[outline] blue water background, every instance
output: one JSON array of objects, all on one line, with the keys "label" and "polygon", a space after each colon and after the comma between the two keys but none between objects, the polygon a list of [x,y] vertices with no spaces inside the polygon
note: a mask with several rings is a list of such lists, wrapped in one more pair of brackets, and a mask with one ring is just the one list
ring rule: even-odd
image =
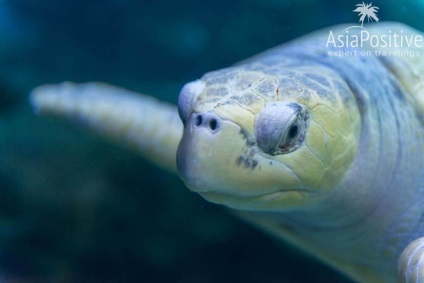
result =
[{"label": "blue water background", "polygon": [[[102,139],[80,128],[55,119],[38,118],[32,113],[28,101],[28,92],[37,85],[65,81],[102,81],[118,85],[176,103],[179,91],[184,83],[200,77],[203,73],[228,66],[264,50],[315,30],[335,24],[358,22],[358,15],[352,11],[360,1],[289,1],[267,0],[238,1],[106,0],[0,0],[0,282],[351,282],[346,278],[297,250],[243,223],[222,207],[208,203],[186,189],[178,178],[154,166],[136,154]],[[378,17],[383,21],[399,21],[424,31],[424,3],[420,1],[380,1],[372,1],[379,9]]]}]

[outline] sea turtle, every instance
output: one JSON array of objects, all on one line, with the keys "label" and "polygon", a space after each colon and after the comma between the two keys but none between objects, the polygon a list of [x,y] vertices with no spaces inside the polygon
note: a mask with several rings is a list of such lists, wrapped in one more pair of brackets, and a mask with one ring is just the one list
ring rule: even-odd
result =
[{"label": "sea turtle", "polygon": [[[209,201],[232,208],[244,219],[302,248],[320,260],[340,270],[355,281],[370,282],[424,282],[424,93],[424,55],[420,46],[380,46],[378,50],[386,53],[376,53],[377,48],[366,41],[362,46],[339,46],[328,44],[329,34],[346,36],[360,35],[363,29],[345,31],[348,26],[335,26],[282,45],[228,68],[208,73],[201,78],[185,85],[181,91],[177,108],[153,98],[101,83],[47,85],[35,89],[30,97],[37,113],[61,116],[75,120],[107,136],[128,144],[159,165],[179,174],[189,188]],[[410,38],[424,35],[406,25],[395,23],[379,23],[366,27],[369,34],[381,39],[396,34]]]}]

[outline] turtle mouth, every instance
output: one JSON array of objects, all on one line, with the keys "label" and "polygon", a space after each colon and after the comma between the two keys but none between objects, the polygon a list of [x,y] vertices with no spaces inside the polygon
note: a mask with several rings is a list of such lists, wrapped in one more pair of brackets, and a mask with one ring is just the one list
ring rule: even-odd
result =
[{"label": "turtle mouth", "polygon": [[269,193],[259,194],[255,196],[241,197],[237,195],[208,192],[203,192],[199,193],[202,197],[211,202],[225,205],[231,208],[245,210],[249,210],[253,211],[258,210],[272,210],[276,211],[282,208],[286,209],[290,207],[297,207],[307,199],[307,191],[299,189],[290,189],[288,190],[281,190]]}]

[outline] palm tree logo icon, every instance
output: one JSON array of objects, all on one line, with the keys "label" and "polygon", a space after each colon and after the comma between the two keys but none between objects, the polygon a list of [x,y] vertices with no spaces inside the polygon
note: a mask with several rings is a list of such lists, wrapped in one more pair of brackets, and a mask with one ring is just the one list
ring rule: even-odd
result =
[{"label": "palm tree logo icon", "polygon": [[363,28],[363,24],[366,17],[369,23],[370,19],[372,21],[378,22],[379,20],[376,14],[379,11],[377,11],[379,8],[375,6],[372,6],[372,3],[366,4],[363,1],[362,4],[357,4],[356,6],[357,8],[352,12],[356,12],[360,13],[357,15],[360,17],[359,22],[361,22],[361,26],[359,27]]}]

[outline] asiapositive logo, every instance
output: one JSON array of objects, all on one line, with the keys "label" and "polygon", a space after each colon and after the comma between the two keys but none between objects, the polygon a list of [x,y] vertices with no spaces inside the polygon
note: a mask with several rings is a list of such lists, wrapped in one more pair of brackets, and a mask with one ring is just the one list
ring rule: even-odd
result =
[{"label": "asiapositive logo", "polygon": [[348,28],[348,29],[353,28],[360,28],[364,29],[363,24],[366,17],[369,23],[370,19],[372,21],[378,22],[379,20],[376,14],[378,13],[378,7],[374,6],[372,6],[372,3],[366,4],[363,1],[362,4],[357,4],[356,6],[357,8],[352,12],[358,12],[359,20],[361,24],[360,26],[353,26]]},{"label": "asiapositive logo", "polygon": [[377,15],[379,8],[371,3],[362,3],[356,5],[353,11],[358,13],[359,21],[360,25],[349,26],[342,31],[338,31],[336,35],[332,30],[330,30],[325,47],[330,48],[329,55],[338,57],[347,56],[405,56],[413,57],[421,55],[418,49],[423,48],[423,36],[419,34],[404,33],[404,30],[379,30],[377,34],[373,34],[363,26],[365,21],[370,22],[380,22]]}]

